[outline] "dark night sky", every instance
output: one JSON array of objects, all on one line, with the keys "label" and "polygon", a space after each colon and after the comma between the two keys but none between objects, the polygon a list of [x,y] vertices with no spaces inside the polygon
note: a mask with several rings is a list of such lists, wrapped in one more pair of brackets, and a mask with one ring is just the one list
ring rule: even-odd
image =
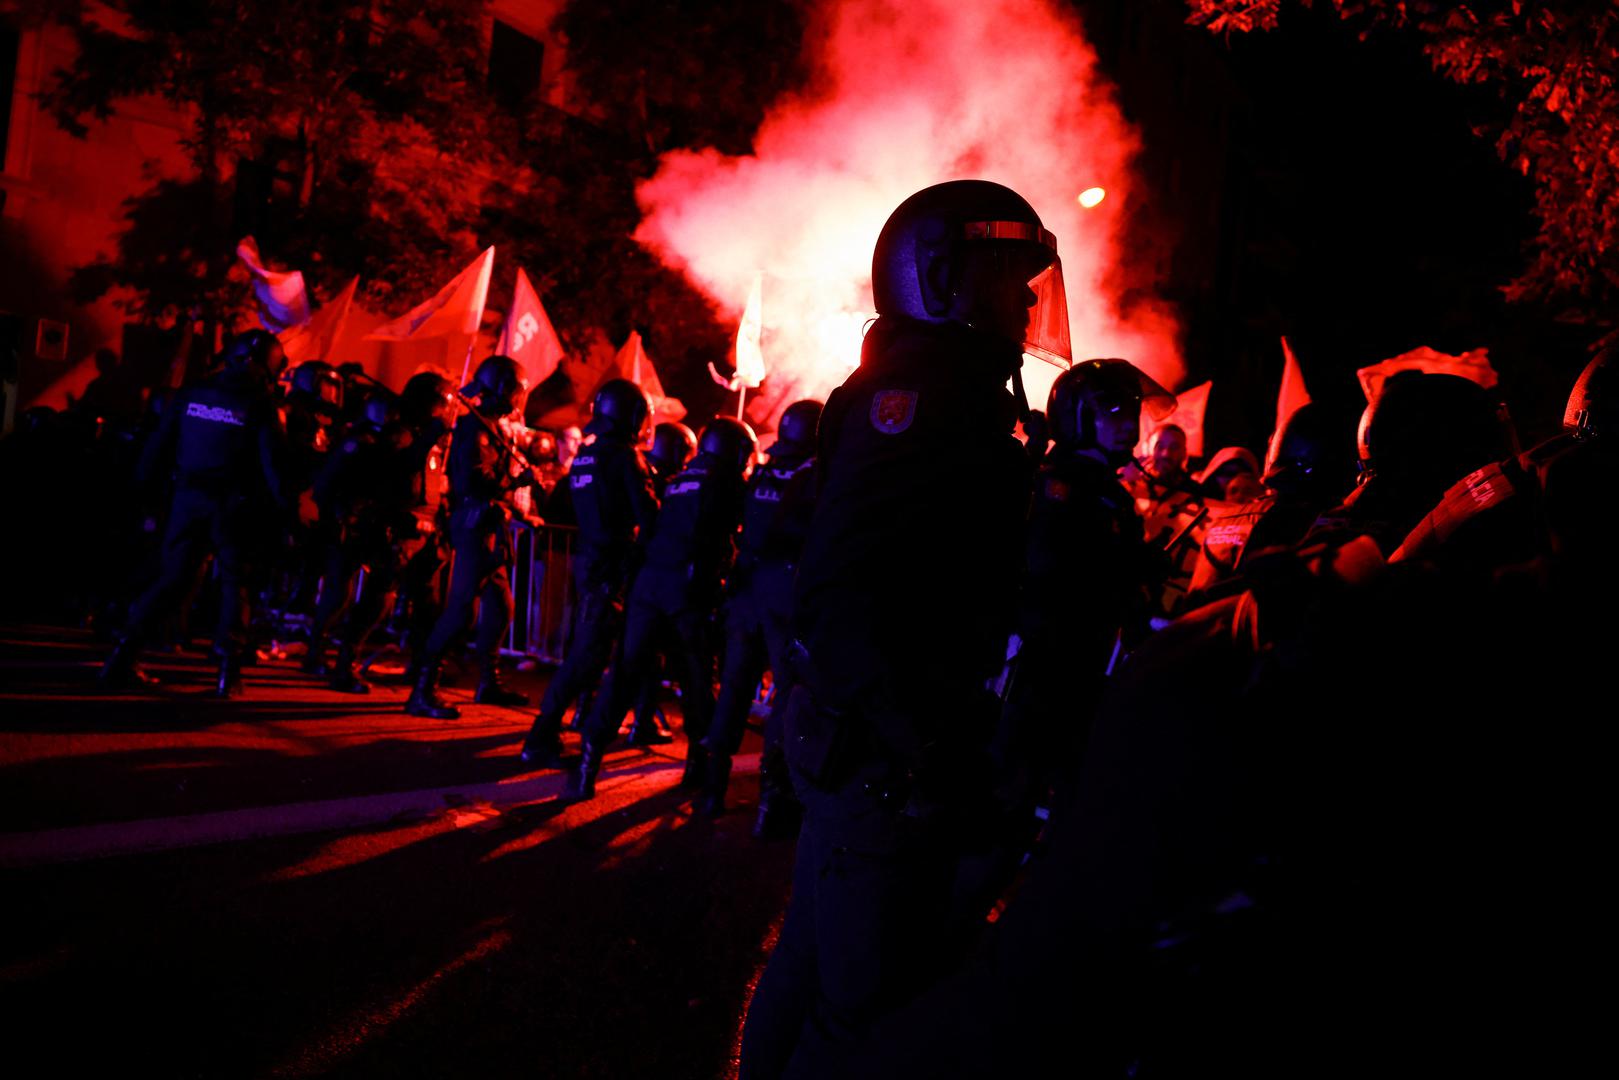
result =
[{"label": "dark night sky", "polygon": [[1232,440],[1260,449],[1270,427],[1281,363],[1278,335],[1290,335],[1313,395],[1340,415],[1350,434],[1363,401],[1352,371],[1422,344],[1453,353],[1487,344],[1520,429],[1530,441],[1554,428],[1592,333],[1557,325],[1540,310],[1504,303],[1499,290],[1523,264],[1523,245],[1533,232],[1529,184],[1498,160],[1491,140],[1473,135],[1472,127],[1504,113],[1491,91],[1455,86],[1434,73],[1412,39],[1385,31],[1363,42],[1331,12],[1287,6],[1279,31],[1223,38],[1183,24],[1186,6],[1177,0],[1080,4],[1126,115],[1140,127],[1146,148],[1140,164],[1155,195],[1135,220],[1139,236],[1159,247],[1167,294],[1182,312],[1191,382],[1216,379],[1209,420],[1211,448]]}]

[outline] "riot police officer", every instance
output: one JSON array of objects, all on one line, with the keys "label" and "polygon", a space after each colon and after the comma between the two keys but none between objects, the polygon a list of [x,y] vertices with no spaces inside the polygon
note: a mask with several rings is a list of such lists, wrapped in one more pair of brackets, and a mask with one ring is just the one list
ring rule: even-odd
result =
[{"label": "riot police officer", "polygon": [[1055,441],[1035,480],[1029,520],[1026,563],[1017,627],[1020,642],[998,747],[998,764],[1011,775],[1041,770],[1054,756],[1071,763],[1082,747],[1091,711],[1120,638],[1138,639],[1147,628],[1147,593],[1163,570],[1162,559],[1147,548],[1135,502],[1116,474],[1130,459],[1139,436],[1141,413],[1166,415],[1175,399],[1143,372],[1120,358],[1083,361],[1060,375],[1051,388],[1047,411]]},{"label": "riot police officer", "polygon": [[280,360],[281,344],[265,331],[250,331],[234,339],[222,355],[222,369],[199,385],[180,391],[164,412],[159,426],[143,455],[138,474],[146,485],[160,469],[172,468],[174,484],[158,579],[131,607],[122,638],[100,672],[101,685],[114,689],[141,677],[134,664],[141,642],[155,623],[172,612],[206,554],[213,554],[221,592],[213,649],[219,664],[216,694],[223,697],[237,693],[247,622],[246,550],[265,515],[285,506],[280,460],[283,434],[270,390],[270,374]]},{"label": "riot police officer", "polygon": [[[663,421],[654,428],[651,448],[647,451],[646,460],[651,470],[654,492],[660,503],[669,480],[683,470],[697,450],[697,436],[684,423]],[[658,689],[663,680],[664,662],[661,650],[649,670],[634,710],[630,739],[632,745],[645,747],[670,743],[674,738],[662,728],[663,716],[657,704]],[[586,706],[581,704],[581,712],[588,712]]]},{"label": "riot police officer", "polygon": [[655,495],[661,501],[664,490],[670,479],[681,471],[695,454],[697,449],[697,438],[690,428],[683,423],[668,421],[656,425],[653,433],[652,444],[646,455],[646,461],[651,471]]},{"label": "riot police officer", "polygon": [[401,420],[410,433],[410,448],[405,461],[409,477],[411,513],[415,520],[414,538],[407,536],[401,542],[402,565],[394,610],[399,623],[401,644],[412,658],[406,681],[412,685],[420,672],[417,660],[439,614],[438,579],[448,557],[448,513],[446,468],[450,430],[449,425],[455,398],[451,382],[442,375],[422,371],[408,380],[400,395]]},{"label": "riot police officer", "polygon": [[596,437],[575,456],[565,478],[578,522],[579,540],[572,567],[578,606],[564,663],[552,677],[520,754],[523,762],[555,766],[561,751],[561,722],[568,705],[596,686],[608,664],[616,636],[636,538],[650,526],[657,507],[646,466],[638,448],[650,411],[646,396],[634,382],[618,378],[605,383],[595,396],[587,432]]},{"label": "riot police officer", "polygon": [[700,740],[708,733],[713,709],[713,658],[708,627],[724,572],[734,554],[734,536],[740,523],[746,473],[755,451],[755,438],[749,426],[729,417],[715,417],[703,430],[694,459],[666,486],[665,497],[643,547],[643,561],[631,590],[619,658],[594,702],[583,733],[581,758],[570,781],[569,797],[591,799],[604,752],[615,736],[621,720],[647,676],[660,630],[667,630],[678,644],[681,660],[677,666],[688,746],[682,787],[694,788],[704,773],[704,751]]},{"label": "riot police officer", "polygon": [[[333,535],[325,553],[320,592],[313,614],[305,669],[313,674],[332,675],[325,662],[325,641],[339,613],[348,609],[355,576],[367,568],[366,586],[380,573],[387,576],[390,523],[384,519],[384,508],[389,501],[398,501],[398,492],[388,492],[394,447],[390,441],[400,434],[397,403],[387,391],[371,393],[362,406],[358,420],[346,430],[315,477],[311,491],[323,519],[332,522]],[[353,667],[353,650],[340,646],[339,668],[347,667],[347,678],[332,681],[350,692],[365,693],[364,683],[357,684]]]},{"label": "riot police officer", "polygon": [[[800,670],[784,718],[788,762],[804,807],[791,902],[774,952],[753,997],[742,1041],[742,1076],[823,1075],[829,1045],[857,1038],[882,1014],[918,991],[951,951],[951,887],[962,830],[984,785],[982,757],[996,721],[998,703],[985,686],[1000,668],[1012,622],[1030,477],[1028,456],[1012,433],[1022,411],[1020,370],[1026,353],[1068,366],[1067,321],[1055,240],[1023,197],[997,184],[969,179],[932,186],[900,204],[879,235],[872,265],[878,319],[866,335],[860,366],[828,399],[820,424],[816,508],[796,575],[793,662]],[[972,513],[960,513],[965,492],[971,492]]]},{"label": "riot police officer", "polygon": [[514,359],[496,355],[484,360],[463,393],[476,396],[475,408],[460,417],[455,424],[449,458],[450,532],[454,562],[446,604],[423,648],[414,687],[404,709],[411,714],[438,719],[455,719],[460,713],[436,695],[439,669],[451,643],[471,621],[475,603],[479,611],[473,647],[480,668],[475,702],[516,707],[527,704],[527,696],[502,686],[498,668],[498,647],[510,624],[514,604],[508,581],[510,543],[503,497],[520,484],[538,482],[531,471],[514,478],[509,467],[510,449],[500,435],[495,421],[515,410],[521,389],[520,371]]},{"label": "riot police officer", "polygon": [[[712,816],[722,812],[734,756],[742,741],[756,686],[767,665],[774,682],[775,717],[779,718],[790,692],[787,657],[793,576],[807,522],[790,512],[789,489],[806,490],[812,481],[816,432],[822,409],[820,401],[806,400],[791,403],[782,415],[768,462],[756,468],[747,490],[736,564],[727,581],[724,654],[714,727],[705,740],[709,761],[697,810]],[[790,781],[785,778],[778,721],[769,726],[761,767],[760,833],[768,832],[770,815],[791,817]]]}]

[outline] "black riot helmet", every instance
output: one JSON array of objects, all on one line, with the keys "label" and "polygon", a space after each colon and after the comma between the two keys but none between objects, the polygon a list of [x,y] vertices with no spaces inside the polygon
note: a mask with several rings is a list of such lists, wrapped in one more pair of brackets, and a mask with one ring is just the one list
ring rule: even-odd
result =
[{"label": "black riot helmet", "polygon": [[487,415],[499,416],[512,412],[516,407],[518,396],[522,389],[521,370],[516,361],[507,356],[493,355],[481,362],[471,383],[461,389],[463,394],[479,399],[479,411]]},{"label": "black riot helmet", "polygon": [[621,377],[606,381],[597,391],[592,402],[592,417],[583,430],[588,434],[611,435],[633,442],[638,441],[651,411],[647,396],[636,383]]},{"label": "black riot helmet", "polygon": [[1600,351],[1583,370],[1576,382],[1568,400],[1563,421],[1564,428],[1583,438],[1594,438],[1615,429],[1614,416],[1619,389],[1614,385],[1619,376],[1614,370],[1619,361],[1619,347],[1611,347]]},{"label": "black riot helmet", "polygon": [[735,470],[739,474],[746,471],[756,447],[756,436],[749,425],[732,417],[716,416],[703,428],[698,445],[698,455],[709,457]]},{"label": "black riot helmet", "polygon": [[872,275],[875,304],[879,315],[904,317],[928,323],[961,323],[1000,337],[1024,352],[1066,369],[1071,361],[1066,299],[1056,241],[1029,203],[1008,187],[982,180],[957,180],[931,186],[909,197],[890,215],[875,245]]},{"label": "black riot helmet", "polygon": [[454,400],[450,380],[436,372],[424,371],[411,377],[406,383],[400,396],[400,414],[408,424],[420,425],[435,417],[442,418],[446,416]]},{"label": "black riot helmet", "polygon": [[793,402],[784,410],[778,423],[777,437],[771,448],[771,456],[807,456],[815,453],[817,429],[823,409],[822,402],[810,399]]},{"label": "black riot helmet", "polygon": [[361,423],[379,432],[398,421],[400,414],[400,403],[398,397],[389,390],[380,386],[375,388],[365,397],[360,419]]},{"label": "black riot helmet", "polygon": [[226,345],[220,357],[227,371],[238,372],[254,371],[261,376],[273,381],[278,380],[287,360],[279,339],[264,329],[252,329],[237,335]]},{"label": "black riot helmet", "polygon": [[341,410],[344,402],[344,383],[341,377],[331,365],[323,361],[309,360],[299,365],[291,374],[291,395],[309,403],[335,411]]},{"label": "black riot helmet", "polygon": [[646,456],[656,473],[661,477],[669,477],[679,472],[697,451],[697,438],[690,428],[681,423],[671,421],[658,424],[654,430],[651,447]]},{"label": "black riot helmet", "polygon": [[1051,387],[1045,414],[1056,453],[1099,452],[1114,468],[1126,464],[1133,457],[1135,439],[1105,439],[1099,429],[1099,419],[1105,415],[1122,414],[1134,417],[1138,435],[1140,412],[1144,408],[1152,418],[1165,418],[1173,411],[1175,398],[1151,378],[1126,360],[1111,358],[1087,360],[1060,374]]},{"label": "black riot helmet", "polygon": [[1471,380],[1456,375],[1403,371],[1387,379],[1376,399],[1364,410],[1357,433],[1362,483],[1374,479],[1407,492],[1437,497],[1458,480],[1486,465],[1503,460],[1514,452],[1514,436],[1504,408],[1490,392]]},{"label": "black riot helmet", "polygon": [[1333,432],[1326,411],[1312,403],[1296,408],[1269,445],[1262,483],[1284,498],[1328,500],[1341,496],[1348,487],[1352,471],[1349,467],[1347,431]]}]

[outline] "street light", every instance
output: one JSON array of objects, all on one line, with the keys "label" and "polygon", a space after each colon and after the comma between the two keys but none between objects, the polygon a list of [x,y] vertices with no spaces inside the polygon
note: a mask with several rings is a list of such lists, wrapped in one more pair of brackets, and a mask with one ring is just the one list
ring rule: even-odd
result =
[{"label": "street light", "polygon": [[1081,192],[1078,196],[1078,202],[1087,209],[1093,208],[1102,202],[1106,195],[1105,189],[1098,187],[1091,187]]}]

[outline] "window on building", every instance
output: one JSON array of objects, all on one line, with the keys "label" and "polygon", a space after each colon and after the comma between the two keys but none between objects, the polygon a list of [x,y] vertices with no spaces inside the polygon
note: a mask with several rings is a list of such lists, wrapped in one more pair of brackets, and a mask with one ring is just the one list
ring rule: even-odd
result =
[{"label": "window on building", "polygon": [[488,67],[488,86],[493,97],[503,107],[516,111],[529,105],[540,87],[544,55],[544,43],[499,20],[494,20]]},{"label": "window on building", "polygon": [[7,152],[20,42],[20,34],[15,26],[0,20],[0,172],[4,172],[7,165]]}]

